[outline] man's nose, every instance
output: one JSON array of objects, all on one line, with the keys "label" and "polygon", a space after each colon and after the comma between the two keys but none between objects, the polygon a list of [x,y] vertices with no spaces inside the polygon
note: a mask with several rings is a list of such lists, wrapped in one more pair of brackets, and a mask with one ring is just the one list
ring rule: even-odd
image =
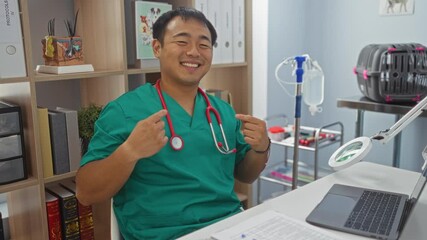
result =
[{"label": "man's nose", "polygon": [[187,51],[187,55],[190,56],[196,57],[200,56],[200,53],[198,48],[196,44],[191,44],[190,43],[189,48]]}]

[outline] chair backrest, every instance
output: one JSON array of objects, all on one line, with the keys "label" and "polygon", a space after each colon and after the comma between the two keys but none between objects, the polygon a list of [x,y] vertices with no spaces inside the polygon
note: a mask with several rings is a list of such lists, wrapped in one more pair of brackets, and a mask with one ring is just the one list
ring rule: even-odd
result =
[{"label": "chair backrest", "polygon": [[114,212],[113,205],[113,201],[111,198],[111,211],[110,220],[111,222],[110,227],[111,231],[110,229],[111,240],[120,240],[122,239],[121,236],[118,225],[116,217]]},{"label": "chair backrest", "polygon": [[233,108],[233,102],[231,92],[227,91],[229,90],[213,89],[205,89],[206,93],[210,94],[219,98],[225,101],[231,105]]}]

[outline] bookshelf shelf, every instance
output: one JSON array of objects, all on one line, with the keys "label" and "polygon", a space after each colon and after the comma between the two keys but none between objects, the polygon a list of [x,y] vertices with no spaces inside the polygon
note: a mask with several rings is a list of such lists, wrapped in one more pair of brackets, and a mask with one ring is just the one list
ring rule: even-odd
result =
[{"label": "bookshelf shelf", "polygon": [[79,73],[61,74],[57,75],[55,74],[51,74],[37,73],[34,78],[36,82],[56,81],[74,79],[87,79],[101,77],[109,76],[124,75],[124,71],[120,70],[95,70],[94,72],[86,73]]},{"label": "bookshelf shelf", "polygon": [[[129,75],[143,74],[145,72],[141,69],[137,68],[128,68],[127,73]],[[158,71],[158,69],[153,69],[153,72],[155,72],[155,70]]]},{"label": "bookshelf shelf", "polygon": [[157,73],[161,70],[157,67],[153,67],[149,68],[142,68],[144,69],[138,68],[130,68],[127,70],[129,75],[141,74],[152,73]]},{"label": "bookshelf shelf", "polygon": [[242,67],[246,67],[247,65],[247,63],[245,62],[241,63],[235,63],[219,64],[213,64],[212,67],[213,69],[220,68],[225,68]]},{"label": "bookshelf shelf", "polygon": [[59,175],[55,175],[51,177],[45,178],[44,181],[45,184],[52,183],[60,182],[60,181],[72,178],[74,178],[76,174],[76,171],[72,171],[64,174]]},{"label": "bookshelf shelf", "polygon": [[16,78],[0,79],[0,84],[19,83],[22,82],[28,82],[29,80],[29,78],[27,77],[16,77]]},{"label": "bookshelf shelf", "polygon": [[30,178],[21,181],[4,185],[0,185],[0,193],[4,193],[11,192],[16,190],[23,189],[29,187],[37,186],[39,183],[38,179],[33,177],[28,177]]},{"label": "bookshelf shelf", "polygon": [[[136,68],[134,61],[135,50],[131,43],[134,41],[132,19],[132,8],[133,0],[63,0],[59,1],[41,0],[37,1],[25,0],[15,0],[19,3],[27,76],[15,78],[0,78],[0,99],[21,106],[22,110],[25,146],[27,158],[28,179],[9,184],[0,185],[0,193],[6,193],[9,212],[9,222],[12,239],[41,240],[48,239],[48,230],[45,200],[45,187],[75,178],[76,171],[44,178],[38,115],[37,106],[59,106],[77,110],[90,104],[104,105],[128,91],[136,84],[141,84],[155,80],[159,77],[159,67]],[[54,17],[57,21],[56,31],[58,35],[67,35],[62,20],[71,19],[79,9],[79,18],[77,24],[77,35],[83,38],[84,54],[84,61],[93,65],[95,71],[91,72],[55,75],[36,73],[36,66],[44,64],[41,41],[47,33],[47,22]],[[201,84],[203,88],[226,89],[233,95],[233,105],[237,113],[251,114],[251,90],[252,56],[251,47],[252,4],[250,0],[245,0],[245,61],[241,63],[225,64],[214,64],[211,71],[202,80]],[[93,206],[96,239],[110,239],[110,212],[111,202],[107,201]],[[251,185],[236,182],[235,189],[242,203],[248,207],[252,206]],[[162,2],[168,2],[175,8],[179,6],[195,6],[196,0],[158,0]]]}]

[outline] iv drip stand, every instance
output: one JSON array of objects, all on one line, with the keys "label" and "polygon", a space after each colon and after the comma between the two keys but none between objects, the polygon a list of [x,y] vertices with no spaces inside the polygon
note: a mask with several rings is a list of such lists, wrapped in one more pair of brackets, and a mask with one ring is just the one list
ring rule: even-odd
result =
[{"label": "iv drip stand", "polygon": [[296,75],[296,83],[297,81],[296,88],[295,116],[294,129],[294,155],[293,157],[292,190],[296,189],[298,185],[298,176],[299,146],[300,124],[301,110],[302,90],[303,76],[304,72],[303,68],[303,64],[307,57],[301,56],[295,56],[295,60],[297,64]]}]

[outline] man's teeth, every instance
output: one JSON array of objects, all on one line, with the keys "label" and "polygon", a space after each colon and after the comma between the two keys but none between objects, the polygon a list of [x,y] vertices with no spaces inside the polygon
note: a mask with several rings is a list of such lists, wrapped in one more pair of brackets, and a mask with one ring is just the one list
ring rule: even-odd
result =
[{"label": "man's teeth", "polygon": [[195,68],[199,66],[198,64],[186,63],[182,63],[182,65],[189,67],[191,67]]}]

